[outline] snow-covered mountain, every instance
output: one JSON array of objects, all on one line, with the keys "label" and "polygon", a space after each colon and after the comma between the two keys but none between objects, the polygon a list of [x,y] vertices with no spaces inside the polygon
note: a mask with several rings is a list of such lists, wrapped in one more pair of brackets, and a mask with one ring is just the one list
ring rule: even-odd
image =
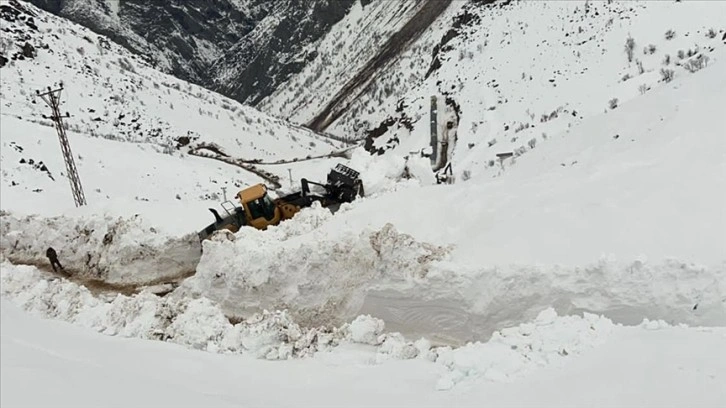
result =
[{"label": "snow-covered mountain", "polygon": [[[324,129],[340,136],[359,139],[386,133],[374,146],[387,149],[394,147],[401,156],[426,147],[430,139],[430,101],[432,96],[438,97],[440,134],[449,120],[455,125],[446,158],[459,178],[496,171],[497,153],[510,152],[519,155],[588,117],[609,111],[629,100],[662,86],[673,77],[691,76],[691,71],[715,62],[712,52],[725,46],[723,22],[726,12],[722,2],[670,2],[567,1],[551,2],[523,1],[453,2],[430,27],[388,63],[376,70],[341,96],[338,92],[350,84],[350,67],[365,65],[374,52],[362,53],[358,47],[347,47],[339,38],[357,42],[364,20],[357,25],[353,14],[334,26],[321,43],[321,53],[309,66],[259,104],[263,110],[298,123],[312,123],[325,111],[328,115]],[[632,59],[625,50],[629,37],[632,41]]]},{"label": "snow-covered mountain", "polygon": [[[257,163],[301,159],[330,153],[344,146],[298,126],[291,125],[201,87],[159,72],[140,58],[101,35],[23,3],[11,2],[2,5],[1,24],[4,32],[2,54],[8,60],[1,69],[2,117],[3,202],[23,201],[29,203],[28,211],[43,211],[55,208],[54,200],[36,200],[43,190],[67,190],[63,163],[52,121],[44,118],[51,111],[34,92],[63,84],[61,111],[71,114],[65,121],[82,180],[91,199],[105,201],[130,191],[125,187],[114,191],[117,185],[139,186],[131,196],[139,200],[151,200],[162,195],[195,201],[221,195],[220,187],[229,186],[230,198],[241,185],[264,180],[275,183],[281,177],[289,178],[288,167],[272,166],[269,171],[256,167]],[[239,168],[189,156],[190,154],[240,160]],[[202,171],[203,176],[177,176]]]},{"label": "snow-covered mountain", "polygon": [[299,72],[314,53],[310,47],[347,13],[354,0],[281,0],[277,1],[259,0],[200,0],[179,2],[134,0],[129,1],[107,0],[31,0],[33,4],[89,28],[95,32],[106,36],[142,57],[158,68],[187,81],[213,89],[241,102],[254,104],[273,91],[292,74]]},{"label": "snow-covered mountain", "polygon": [[[0,272],[3,325],[2,405],[48,404],[45,394],[24,395],[39,386],[52,391],[53,403],[112,405],[120,401],[77,389],[114,390],[122,382],[135,391],[121,402],[162,401],[195,404],[324,404],[478,405],[483,399],[504,404],[722,405],[726,352],[720,347],[726,322],[726,126],[721,113],[726,102],[723,2],[451,2],[439,10],[430,2],[356,2],[333,28],[307,49],[319,55],[259,105],[267,114],[164,73],[104,36],[18,0],[0,4],[1,55],[0,80]],[[317,205],[266,231],[247,228],[197,244],[194,233],[211,221],[208,209],[244,185],[261,182],[284,190],[302,176],[320,180],[336,161],[360,170],[367,194],[333,214]],[[55,131],[42,116],[48,109],[33,92],[64,80],[62,112],[89,205],[73,208]],[[449,147],[434,164],[425,154],[430,141],[430,96],[438,97],[437,134]],[[348,145],[299,126],[317,119],[333,134],[367,139],[364,146]],[[73,275],[65,279],[49,272],[44,249],[52,245]],[[28,320],[16,309],[124,339],[109,339],[55,322]],[[452,162],[454,183],[435,184],[434,171]],[[289,360],[274,367],[251,358]],[[185,392],[167,400],[170,385]],[[346,399],[328,390],[351,390]]]}]

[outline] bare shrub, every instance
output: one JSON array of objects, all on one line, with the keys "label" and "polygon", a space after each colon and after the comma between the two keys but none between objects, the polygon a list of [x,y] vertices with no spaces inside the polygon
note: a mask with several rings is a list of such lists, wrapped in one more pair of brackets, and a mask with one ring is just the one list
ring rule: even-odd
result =
[{"label": "bare shrub", "polygon": [[667,83],[671,81],[674,77],[674,71],[675,70],[662,68],[660,71],[661,75],[663,81]]},{"label": "bare shrub", "polygon": [[536,145],[536,138],[533,138],[528,141],[528,146],[531,148],[529,149],[534,149]]},{"label": "bare shrub", "polygon": [[708,56],[700,55],[698,57],[689,60],[683,64],[683,67],[690,72],[693,73],[703,68],[707,65],[709,58]]},{"label": "bare shrub", "polygon": [[650,88],[645,84],[641,84],[638,89],[641,95],[645,94]]},{"label": "bare shrub", "polygon": [[649,55],[651,55],[655,53],[656,51],[656,46],[653,44],[649,44],[648,46],[644,48],[644,54]]},{"label": "bare shrub", "polygon": [[519,123],[515,129],[515,133],[517,133],[530,127],[530,124],[528,123]]},{"label": "bare shrub", "polygon": [[671,61],[671,58],[669,54],[666,54],[663,61],[663,65],[669,65]]},{"label": "bare shrub", "polygon": [[625,47],[625,51],[627,55],[629,63],[630,62],[632,62],[634,53],[635,43],[634,39],[630,36],[626,39]]},{"label": "bare shrub", "polygon": [[665,33],[665,38],[666,40],[670,40],[674,38],[676,34],[674,30],[670,29]]},{"label": "bare shrub", "polygon": [[619,102],[618,98],[612,98],[608,103],[608,105],[611,110],[617,108],[618,106],[618,102]]},{"label": "bare shrub", "polygon": [[713,39],[714,38],[717,36],[717,33],[715,29],[711,28],[710,28],[706,34],[707,38]]}]

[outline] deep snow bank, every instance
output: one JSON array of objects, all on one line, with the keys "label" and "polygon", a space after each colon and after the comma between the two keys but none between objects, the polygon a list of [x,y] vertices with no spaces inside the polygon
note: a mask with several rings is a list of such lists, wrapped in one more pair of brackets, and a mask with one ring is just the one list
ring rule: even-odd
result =
[{"label": "deep snow bank", "polygon": [[[246,354],[265,359],[284,359],[312,356],[318,352],[347,353],[346,345],[363,346],[371,354],[364,359],[369,364],[377,364],[390,359],[421,359],[444,365],[447,369],[437,384],[438,389],[448,389],[460,382],[479,381],[510,381],[542,366],[561,363],[567,356],[578,354],[603,342],[616,327],[609,319],[592,315],[558,317],[554,309],[546,309],[532,322],[495,332],[490,341],[473,343],[461,348],[435,347],[425,338],[412,343],[399,333],[386,331],[384,321],[368,315],[362,315],[337,327],[304,327],[296,323],[286,311],[262,312],[233,323],[222,312],[218,305],[206,298],[191,298],[175,293],[165,297],[158,297],[147,292],[129,296],[119,295],[111,299],[104,299],[94,296],[84,287],[60,278],[47,279],[36,267],[2,262],[0,266],[1,296],[32,314],[67,321],[108,335],[165,341],[209,352]],[[663,322],[648,322],[649,326],[661,327]]]},{"label": "deep snow bank", "polygon": [[311,327],[345,322],[360,314],[368,314],[383,319],[389,328],[411,337],[421,336],[450,344],[486,339],[497,329],[530,320],[549,307],[566,314],[585,312],[603,314],[617,322],[634,324],[646,318],[700,325],[726,325],[726,264],[707,266],[673,260],[652,263],[642,260],[624,261],[606,258],[580,266],[510,264],[490,267],[463,264],[448,256],[452,248],[432,245],[398,232],[391,223],[378,230],[349,228],[331,237],[323,226],[333,219],[327,209],[311,208],[300,213],[297,217],[265,232],[249,229],[205,243],[204,251],[195,276],[184,282],[181,288],[217,301],[227,315],[246,316],[261,309],[287,309],[300,324]]},{"label": "deep snow bank", "polygon": [[62,216],[46,218],[33,215],[19,218],[7,213],[1,213],[0,220],[2,231],[0,238],[1,253],[15,263],[49,265],[45,253],[48,246],[56,249],[61,263],[68,273],[120,284],[143,284],[187,275],[193,272],[201,254],[201,249],[196,234],[174,237],[161,233],[138,216],[115,218],[101,215],[72,217]]},{"label": "deep snow bank", "polygon": [[172,295],[159,297],[147,292],[129,296],[119,294],[114,299],[107,300],[94,296],[84,287],[63,279],[46,279],[36,267],[24,265],[15,265],[4,261],[1,265],[2,295],[25,310],[44,317],[56,318],[96,330],[104,334],[167,341],[198,349],[216,352],[229,352],[250,353],[261,358],[277,359],[307,354],[320,344],[335,343],[345,336],[334,331],[328,331],[328,337],[318,329],[300,329],[285,312],[262,312],[234,325],[229,320],[214,303],[205,298],[192,298]]},{"label": "deep snow bank", "polygon": [[197,268],[197,273],[182,286],[219,302],[229,315],[245,315],[260,309],[289,309],[300,323],[312,326],[341,323],[356,316],[364,300],[365,289],[377,284],[392,285],[396,283],[409,286],[426,276],[433,262],[445,258],[448,248],[417,242],[410,236],[400,233],[390,224],[379,230],[350,231],[341,239],[329,240],[316,228],[332,216],[327,209],[316,206],[300,213],[293,219],[265,231],[246,228],[235,234],[233,240],[217,239],[204,243],[204,254]]}]

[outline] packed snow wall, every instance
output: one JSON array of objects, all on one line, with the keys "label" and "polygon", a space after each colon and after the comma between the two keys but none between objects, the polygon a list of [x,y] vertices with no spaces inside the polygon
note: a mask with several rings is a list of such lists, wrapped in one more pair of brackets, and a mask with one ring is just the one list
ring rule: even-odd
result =
[{"label": "packed snow wall", "polygon": [[312,208],[303,211],[293,219],[267,231],[248,229],[207,242],[195,276],[185,281],[180,290],[188,290],[218,302],[226,315],[243,317],[263,309],[287,309],[299,324],[310,326],[338,325],[360,314],[369,314],[384,320],[388,328],[412,337],[421,336],[448,344],[455,344],[488,338],[495,330],[533,319],[549,306],[564,314],[588,312],[603,314],[617,322],[634,325],[645,319],[662,319],[672,324],[726,325],[726,264],[707,266],[673,260],[650,263],[643,260],[620,260],[605,258],[578,267],[553,265],[466,265],[455,258],[451,248],[418,241],[388,224],[379,229],[354,229],[332,233],[324,226],[332,217],[326,209]]},{"label": "packed snow wall", "polygon": [[246,228],[234,235],[220,236],[204,243],[204,252],[195,276],[184,283],[181,289],[189,289],[219,302],[228,315],[243,316],[261,309],[289,309],[300,323],[311,325],[337,325],[356,316],[364,301],[365,289],[380,284],[389,287],[396,283],[408,287],[426,276],[433,262],[446,258],[449,248],[417,242],[411,236],[399,233],[390,223],[379,230],[350,231],[340,239],[324,239],[324,232],[315,229],[333,215],[326,209],[316,206],[299,213],[294,219],[264,231]]},{"label": "packed snow wall", "polygon": [[8,213],[1,213],[0,218],[0,253],[13,263],[37,265],[47,270],[51,267],[45,253],[48,247],[54,248],[66,273],[75,276],[99,280],[114,284],[148,284],[189,275],[193,273],[201,255],[201,248],[196,233],[178,237],[170,236],[158,231],[139,216],[124,218],[98,215],[73,217],[61,216],[47,218],[34,215],[18,218]]}]

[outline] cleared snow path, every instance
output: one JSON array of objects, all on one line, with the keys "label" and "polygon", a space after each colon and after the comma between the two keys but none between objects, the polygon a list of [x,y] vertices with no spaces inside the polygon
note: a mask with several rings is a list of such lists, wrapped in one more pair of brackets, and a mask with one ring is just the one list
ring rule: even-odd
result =
[{"label": "cleared snow path", "polygon": [[34,215],[18,218],[4,212],[0,217],[0,226],[2,230],[0,237],[0,254],[15,263],[47,266],[49,262],[45,255],[47,247],[52,247],[57,251],[60,262],[68,273],[84,281],[97,281],[118,285],[143,285],[169,281],[188,276],[195,271],[201,252],[201,247],[195,232],[179,237],[170,236],[156,229],[138,216],[124,218],[99,215],[74,217],[62,216],[47,218]]}]

